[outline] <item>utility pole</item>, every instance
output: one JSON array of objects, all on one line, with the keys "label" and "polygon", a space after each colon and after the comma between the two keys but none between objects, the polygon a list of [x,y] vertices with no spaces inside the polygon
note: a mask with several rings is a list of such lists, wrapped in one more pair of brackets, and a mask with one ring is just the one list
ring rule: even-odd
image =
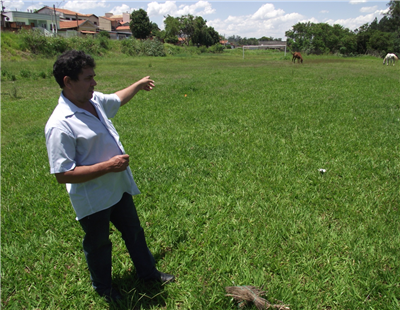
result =
[{"label": "utility pole", "polygon": [[4,16],[5,7],[3,5],[3,0],[1,0],[1,27],[5,27],[5,23]]},{"label": "utility pole", "polygon": [[55,27],[54,26],[53,29],[55,28],[55,31],[56,35],[58,34],[58,30],[57,17],[54,3],[53,5],[53,9],[55,22]]}]

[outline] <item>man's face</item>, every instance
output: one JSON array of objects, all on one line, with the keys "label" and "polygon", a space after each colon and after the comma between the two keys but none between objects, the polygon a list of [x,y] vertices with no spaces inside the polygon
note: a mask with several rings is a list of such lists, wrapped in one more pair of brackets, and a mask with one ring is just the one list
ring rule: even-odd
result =
[{"label": "man's face", "polygon": [[93,68],[88,67],[83,69],[79,75],[77,81],[70,80],[68,87],[73,96],[75,101],[80,104],[84,104],[92,98],[94,90],[94,88],[97,84],[94,79],[95,73]]}]

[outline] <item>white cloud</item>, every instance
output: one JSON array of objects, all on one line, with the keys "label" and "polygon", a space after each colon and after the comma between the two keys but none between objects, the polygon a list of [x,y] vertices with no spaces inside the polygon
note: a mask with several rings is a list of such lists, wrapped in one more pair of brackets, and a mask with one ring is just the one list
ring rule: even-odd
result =
[{"label": "white cloud", "polygon": [[251,18],[255,20],[262,20],[270,18],[275,18],[275,17],[283,15],[285,12],[281,9],[276,10],[273,4],[263,4],[258,10]]},{"label": "white cloud", "polygon": [[113,13],[113,15],[121,15],[122,13],[126,13],[126,12],[130,13],[134,10],[135,10],[134,8],[130,8],[128,5],[124,4],[120,5],[122,6],[117,6],[111,9],[108,13]]},{"label": "white cloud", "polygon": [[44,7],[45,5],[44,3],[40,2],[39,3],[30,5],[28,8],[27,6],[27,10],[31,11],[32,9],[32,11],[40,9]]},{"label": "white cloud", "polygon": [[264,15],[264,19],[259,19],[253,18],[254,15],[261,16],[260,12],[261,12],[266,8],[261,7],[257,12],[252,15],[234,16],[230,16],[224,20],[217,19],[207,22],[207,25],[212,27],[222,35],[228,37],[234,35],[240,35],[241,37],[252,38],[260,38],[264,36],[278,38],[285,40],[284,35],[285,31],[289,30],[295,24],[305,18],[300,14],[296,13],[284,14],[284,12],[280,10],[275,14],[275,17],[269,18]]},{"label": "white cloud", "polygon": [[177,3],[174,1],[167,1],[164,3],[152,2],[148,4],[147,8],[147,12],[149,16],[166,16],[168,15],[175,16],[176,13],[178,9],[175,3]]},{"label": "white cloud", "polygon": [[213,9],[211,4],[207,1],[199,1],[191,5],[179,5],[179,8],[176,4],[176,1],[167,1],[163,3],[153,2],[149,3],[147,7],[147,12],[149,16],[165,16],[170,15],[175,17],[179,17],[181,16],[190,14],[196,16],[202,16],[211,14],[215,13],[215,9]]},{"label": "white cloud", "polygon": [[372,6],[374,7],[362,7],[360,10],[360,12],[365,13],[371,13],[376,11],[377,10],[377,6]]},{"label": "white cloud", "polygon": [[87,10],[88,10],[100,7],[106,7],[106,0],[99,0],[101,1],[95,0],[87,0],[83,1],[77,0],[72,0],[74,1],[69,1],[61,8],[81,13],[82,11]]},{"label": "white cloud", "polygon": [[322,10],[322,11],[319,12],[323,14],[327,14],[330,12],[326,10]]},{"label": "white cloud", "polygon": [[5,1],[4,0],[3,5],[6,9],[4,10],[9,11],[21,10],[24,6],[25,5],[23,1],[19,0],[13,0],[11,1]]},{"label": "white cloud", "polygon": [[292,26],[305,18],[304,16],[298,13],[291,13],[287,14],[281,9],[275,9],[274,4],[262,4],[255,13],[247,15],[235,16],[230,15],[229,17],[224,20],[220,19],[216,19],[208,21],[207,24],[215,29],[221,34],[227,37],[234,35],[240,35],[241,37],[252,38],[260,38],[264,36],[285,39],[284,36],[285,31],[290,30]]},{"label": "white cloud", "polygon": [[215,13],[215,9],[213,9],[211,4],[209,2],[205,1],[200,1],[192,5],[180,5],[177,14],[180,15],[185,15],[189,14],[194,15],[207,15]]},{"label": "white cloud", "polygon": [[332,25],[335,24],[339,24],[346,28],[351,29],[349,30],[354,30],[359,27],[367,23],[370,23],[376,18],[380,19],[378,18],[382,17],[383,13],[387,12],[387,10],[376,10],[376,11],[370,14],[365,15],[361,15],[355,18],[341,19],[334,20],[332,19],[326,20],[325,22]]},{"label": "white cloud", "polygon": [[368,1],[366,0],[350,0],[349,4],[350,3],[351,4],[356,4],[365,3]]}]

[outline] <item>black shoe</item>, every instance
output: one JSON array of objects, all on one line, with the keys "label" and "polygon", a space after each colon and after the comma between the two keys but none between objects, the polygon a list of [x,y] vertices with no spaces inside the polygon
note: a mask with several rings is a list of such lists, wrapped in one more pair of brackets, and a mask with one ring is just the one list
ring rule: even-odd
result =
[{"label": "black shoe", "polygon": [[157,271],[155,275],[151,277],[144,279],[146,281],[156,281],[162,283],[174,282],[176,276],[168,274],[158,271]]},{"label": "black shoe", "polygon": [[104,297],[107,303],[113,303],[111,302],[117,303],[117,302],[122,300],[123,298],[121,294],[115,289],[109,289],[111,290],[106,290],[102,292],[98,292],[101,297]]},{"label": "black shoe", "polygon": [[159,281],[162,283],[174,282],[175,280],[175,276],[173,275],[160,272],[159,271],[160,277]]}]

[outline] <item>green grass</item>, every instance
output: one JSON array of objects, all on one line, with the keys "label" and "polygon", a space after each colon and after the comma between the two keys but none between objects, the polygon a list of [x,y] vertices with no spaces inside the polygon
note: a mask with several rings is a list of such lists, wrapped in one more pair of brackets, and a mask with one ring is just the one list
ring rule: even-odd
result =
[{"label": "green grass", "polygon": [[[177,275],[177,282],[163,286],[144,286],[133,277],[134,269],[117,230],[111,226],[114,283],[125,293],[122,309],[236,309],[236,303],[225,295],[225,286],[248,285],[264,287],[269,302],[282,301],[293,309],[400,309],[399,255],[400,123],[400,66],[384,67],[380,59],[370,57],[348,58],[306,56],[303,65],[293,64],[280,53],[247,53],[244,61],[240,50],[217,55],[153,58],[110,57],[97,59],[97,91],[114,92],[149,74],[157,83],[153,92],[141,92],[112,120],[131,159],[131,168],[142,194],[134,198],[151,249],[155,256],[160,270]],[[2,166],[1,170],[2,200],[2,309],[106,309],[108,304],[93,292],[81,247],[82,231],[77,223],[65,189],[49,172],[43,128],[56,104],[60,89],[52,78],[23,78],[18,74],[23,68],[32,72],[48,72],[55,59],[30,62],[2,62],[2,69],[18,76],[16,81],[2,80]],[[319,168],[327,169],[323,175],[318,172]]]}]

